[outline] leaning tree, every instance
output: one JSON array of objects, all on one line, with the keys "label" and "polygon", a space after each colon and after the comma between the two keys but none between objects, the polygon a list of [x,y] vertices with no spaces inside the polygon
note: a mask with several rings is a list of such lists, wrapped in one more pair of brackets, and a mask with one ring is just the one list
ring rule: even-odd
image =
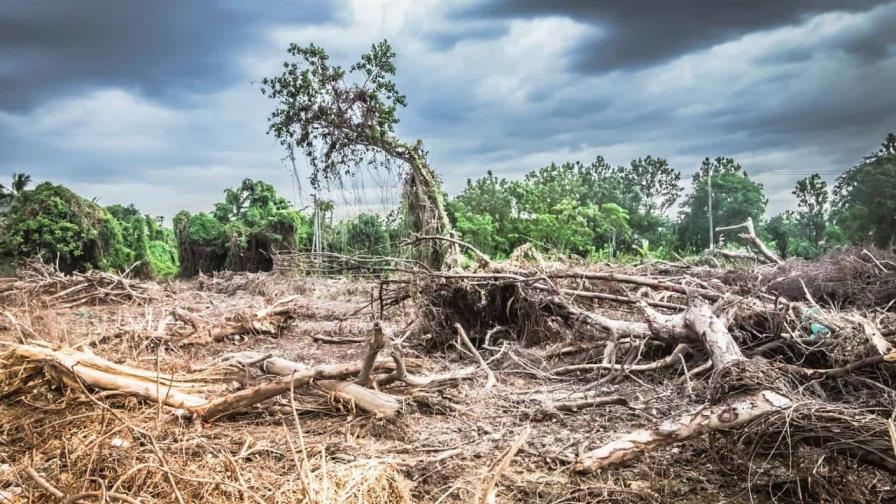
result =
[{"label": "leaning tree", "polygon": [[[310,183],[317,190],[323,181],[341,183],[344,179],[358,176],[362,166],[385,170],[402,170],[404,174],[403,201],[411,229],[420,236],[434,237],[447,235],[451,228],[447,215],[438,177],[427,161],[427,154],[420,139],[410,143],[400,140],[395,133],[395,126],[398,122],[397,109],[406,105],[406,98],[399,91],[393,79],[396,69],[394,62],[395,54],[386,40],[374,45],[346,72],[342,67],[332,64],[326,51],[313,44],[304,47],[294,43],[287,50],[294,60],[284,62],[282,74],[262,80],[262,92],[278,104],[269,118],[269,132],[278,138],[292,160],[297,151],[306,156],[311,166]],[[429,245],[423,260],[432,266],[440,266],[446,260],[446,249],[428,240]]]}]

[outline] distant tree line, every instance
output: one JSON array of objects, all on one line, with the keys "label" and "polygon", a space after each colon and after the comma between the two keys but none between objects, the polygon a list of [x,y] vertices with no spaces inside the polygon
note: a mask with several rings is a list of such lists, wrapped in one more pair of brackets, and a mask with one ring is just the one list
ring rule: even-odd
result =
[{"label": "distant tree line", "polygon": [[[600,260],[625,255],[671,257],[701,252],[709,245],[709,180],[711,174],[713,222],[717,226],[733,225],[752,217],[762,238],[783,257],[814,258],[829,248],[850,244],[871,244],[883,248],[896,248],[896,135],[890,133],[879,149],[839,176],[831,190],[817,172],[797,182],[793,190],[795,208],[766,219],[767,198],[763,185],[753,180],[740,164],[728,157],[706,158],[693,176],[687,191],[681,186],[681,173],[660,157],[648,156],[634,160],[627,166],[613,167],[600,156],[591,162],[554,163],[530,172],[518,181],[499,178],[490,171],[478,179],[470,179],[459,195],[445,199],[447,214],[459,238],[496,258],[508,257],[518,246],[529,243],[542,250]],[[228,190],[210,213],[179,212],[168,229],[161,218],[142,214],[134,205],[103,207],[59,185],[44,182],[29,190],[30,176],[16,173],[10,186],[0,185],[0,262],[18,262],[37,255],[67,271],[91,269],[128,270],[158,279],[227,269],[255,271],[271,268],[271,255],[282,249],[310,250],[313,212],[318,212],[324,250],[347,255],[400,255],[400,241],[411,237],[411,226],[400,207],[385,216],[367,213],[336,221],[334,203],[322,199],[305,212],[293,208],[269,183],[248,179]]]}]

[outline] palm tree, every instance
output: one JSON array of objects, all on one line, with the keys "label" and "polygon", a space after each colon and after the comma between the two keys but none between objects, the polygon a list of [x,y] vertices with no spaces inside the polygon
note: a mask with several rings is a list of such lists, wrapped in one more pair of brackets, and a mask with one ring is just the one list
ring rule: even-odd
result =
[{"label": "palm tree", "polygon": [[31,176],[23,173],[13,173],[12,178],[12,182],[9,188],[0,183],[0,204],[5,203],[10,203],[27,188],[31,181]]},{"label": "palm tree", "polygon": [[21,173],[13,173],[12,179],[11,190],[12,194],[17,195],[21,194],[27,187],[31,181],[31,176],[27,174]]}]

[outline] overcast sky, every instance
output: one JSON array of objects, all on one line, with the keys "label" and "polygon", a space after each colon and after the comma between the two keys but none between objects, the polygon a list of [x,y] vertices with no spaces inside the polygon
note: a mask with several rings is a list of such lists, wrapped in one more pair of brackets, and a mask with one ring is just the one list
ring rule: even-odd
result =
[{"label": "overcast sky", "polygon": [[[71,1],[3,0],[0,4],[0,178],[19,171],[66,185],[105,204],[134,203],[147,213],[171,216],[179,210],[208,210],[224,189],[247,177],[271,180],[292,200],[297,197],[279,146],[266,132],[266,117],[274,105],[261,95],[257,80],[277,72],[289,42],[320,44],[346,67],[374,42],[387,38],[398,53],[398,84],[409,99],[398,132],[404,139],[423,138],[450,194],[487,170],[512,178],[553,161],[590,160],[600,154],[616,165],[647,154],[663,156],[689,177],[704,156],[732,155],[768,189],[771,213],[792,205],[790,191],[796,179],[818,170],[829,180],[878,146],[886,132],[896,129],[896,2],[742,0],[562,1],[286,1]],[[359,199],[377,208],[376,182],[344,199],[358,206]]]}]

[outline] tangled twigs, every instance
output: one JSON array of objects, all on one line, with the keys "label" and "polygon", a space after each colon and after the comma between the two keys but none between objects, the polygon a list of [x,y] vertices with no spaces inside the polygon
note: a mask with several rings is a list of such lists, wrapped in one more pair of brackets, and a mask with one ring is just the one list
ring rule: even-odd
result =
[{"label": "tangled twigs", "polygon": [[35,260],[20,268],[17,273],[17,279],[13,282],[3,282],[0,286],[0,300],[10,303],[15,302],[19,304],[26,302],[48,307],[69,308],[87,304],[113,303],[124,304],[131,302],[146,302],[156,298],[161,294],[157,285],[151,283],[135,281],[115,274],[99,271],[92,271],[85,273],[76,272],[66,275],[57,270],[54,266]]},{"label": "tangled twigs", "polygon": [[268,308],[256,311],[244,311],[228,315],[217,321],[208,321],[198,316],[178,308],[172,309],[172,316],[176,321],[181,322],[184,326],[171,329],[181,338],[178,345],[203,344],[222,341],[230,337],[247,334],[279,336],[284,329],[295,317],[295,302],[298,296],[291,296],[278,301]]},{"label": "tangled twigs", "polygon": [[137,500],[129,496],[120,493],[100,491],[90,492],[84,492],[68,496],[51,484],[31,467],[26,467],[23,471],[36,485],[52,496],[55,500],[64,504],[77,503],[89,498],[94,499],[98,498],[123,502],[129,504],[140,504]]}]

